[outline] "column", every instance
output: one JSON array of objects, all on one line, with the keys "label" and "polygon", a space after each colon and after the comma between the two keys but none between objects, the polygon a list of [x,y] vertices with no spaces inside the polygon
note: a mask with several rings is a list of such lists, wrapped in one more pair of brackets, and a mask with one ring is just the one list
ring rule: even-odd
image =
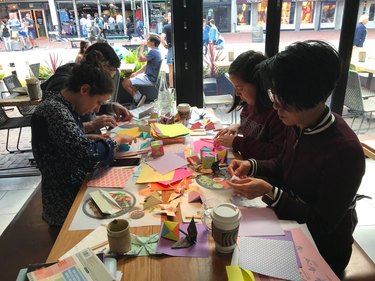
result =
[{"label": "column", "polygon": [[98,14],[100,18],[102,14],[100,0],[97,0],[97,4]]},{"label": "column", "polygon": [[76,2],[76,0],[71,1],[73,2],[74,15],[75,19],[76,26],[77,30],[77,33],[78,37],[81,37],[81,33],[80,24],[78,12]]},{"label": "column", "polygon": [[124,34],[126,34],[125,29],[126,31],[126,21],[125,6],[125,0],[121,0],[122,15],[124,28],[123,31],[124,29]]},{"label": "column", "polygon": [[59,25],[57,14],[56,8],[54,0],[48,0],[49,8],[51,14],[52,24],[54,27]]}]

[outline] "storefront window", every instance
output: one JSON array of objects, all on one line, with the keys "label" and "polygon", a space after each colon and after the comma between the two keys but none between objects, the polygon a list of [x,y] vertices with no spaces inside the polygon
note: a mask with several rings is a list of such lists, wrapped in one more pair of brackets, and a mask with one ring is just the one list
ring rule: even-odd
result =
[{"label": "storefront window", "polygon": [[307,2],[302,2],[302,9],[301,20],[301,24],[309,24],[313,23],[314,7],[314,2],[309,2],[305,1]]},{"label": "storefront window", "polygon": [[333,28],[334,26],[335,15],[336,7],[336,2],[329,1],[326,1],[322,2],[321,21],[321,28]]},{"label": "storefront window", "polygon": [[250,25],[251,21],[251,6],[252,5],[243,3],[244,4],[238,5],[237,6],[237,25]]},{"label": "storefront window", "polygon": [[262,0],[261,3],[258,4],[258,15],[257,24],[260,25],[264,26],[266,25],[267,13],[267,2],[266,0]]},{"label": "storefront window", "polygon": [[292,25],[294,24],[295,6],[295,2],[284,2],[282,5],[281,25]]}]

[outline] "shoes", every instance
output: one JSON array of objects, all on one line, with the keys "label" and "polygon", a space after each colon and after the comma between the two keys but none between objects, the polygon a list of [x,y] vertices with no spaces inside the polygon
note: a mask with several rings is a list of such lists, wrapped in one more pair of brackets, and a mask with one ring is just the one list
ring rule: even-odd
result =
[{"label": "shoes", "polygon": [[137,104],[136,107],[137,108],[141,107],[143,104],[144,106],[144,104],[146,100],[146,96],[144,95],[142,95]]}]

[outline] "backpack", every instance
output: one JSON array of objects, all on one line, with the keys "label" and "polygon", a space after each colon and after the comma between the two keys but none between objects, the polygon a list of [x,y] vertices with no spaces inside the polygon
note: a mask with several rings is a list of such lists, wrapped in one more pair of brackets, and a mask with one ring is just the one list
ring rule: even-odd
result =
[{"label": "backpack", "polygon": [[6,37],[10,37],[10,33],[8,28],[5,24],[4,26],[2,36],[8,38]]}]

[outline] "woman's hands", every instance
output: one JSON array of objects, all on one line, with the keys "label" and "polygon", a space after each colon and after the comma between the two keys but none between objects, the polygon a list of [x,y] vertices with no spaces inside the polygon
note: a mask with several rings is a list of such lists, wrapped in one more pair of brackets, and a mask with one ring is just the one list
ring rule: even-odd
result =
[{"label": "woman's hands", "polygon": [[216,139],[225,135],[236,135],[238,131],[239,127],[239,124],[234,124],[224,129],[222,129],[216,134],[215,139]]},{"label": "woman's hands", "polygon": [[242,178],[246,177],[249,173],[252,167],[250,162],[246,160],[241,160],[233,159],[229,165],[228,168],[228,170],[231,176],[235,176],[241,178]]},{"label": "woman's hands", "polygon": [[117,123],[114,117],[110,115],[99,115],[101,116],[97,116],[95,120],[83,123],[85,131],[88,132],[92,131],[99,130],[104,127],[108,127],[113,128],[117,126]]},{"label": "woman's hands", "polygon": [[249,199],[253,199],[263,195],[271,191],[273,186],[269,183],[261,179],[250,177],[246,178],[245,178],[238,180],[237,180],[232,181],[234,182],[228,181],[228,185],[234,188],[234,193],[235,195],[239,195],[245,197]]},{"label": "woman's hands", "polygon": [[120,104],[118,103],[114,103],[110,106],[112,106],[112,109],[113,113],[115,116],[116,121],[120,122],[127,121],[131,120],[133,116],[129,111],[129,110]]}]

